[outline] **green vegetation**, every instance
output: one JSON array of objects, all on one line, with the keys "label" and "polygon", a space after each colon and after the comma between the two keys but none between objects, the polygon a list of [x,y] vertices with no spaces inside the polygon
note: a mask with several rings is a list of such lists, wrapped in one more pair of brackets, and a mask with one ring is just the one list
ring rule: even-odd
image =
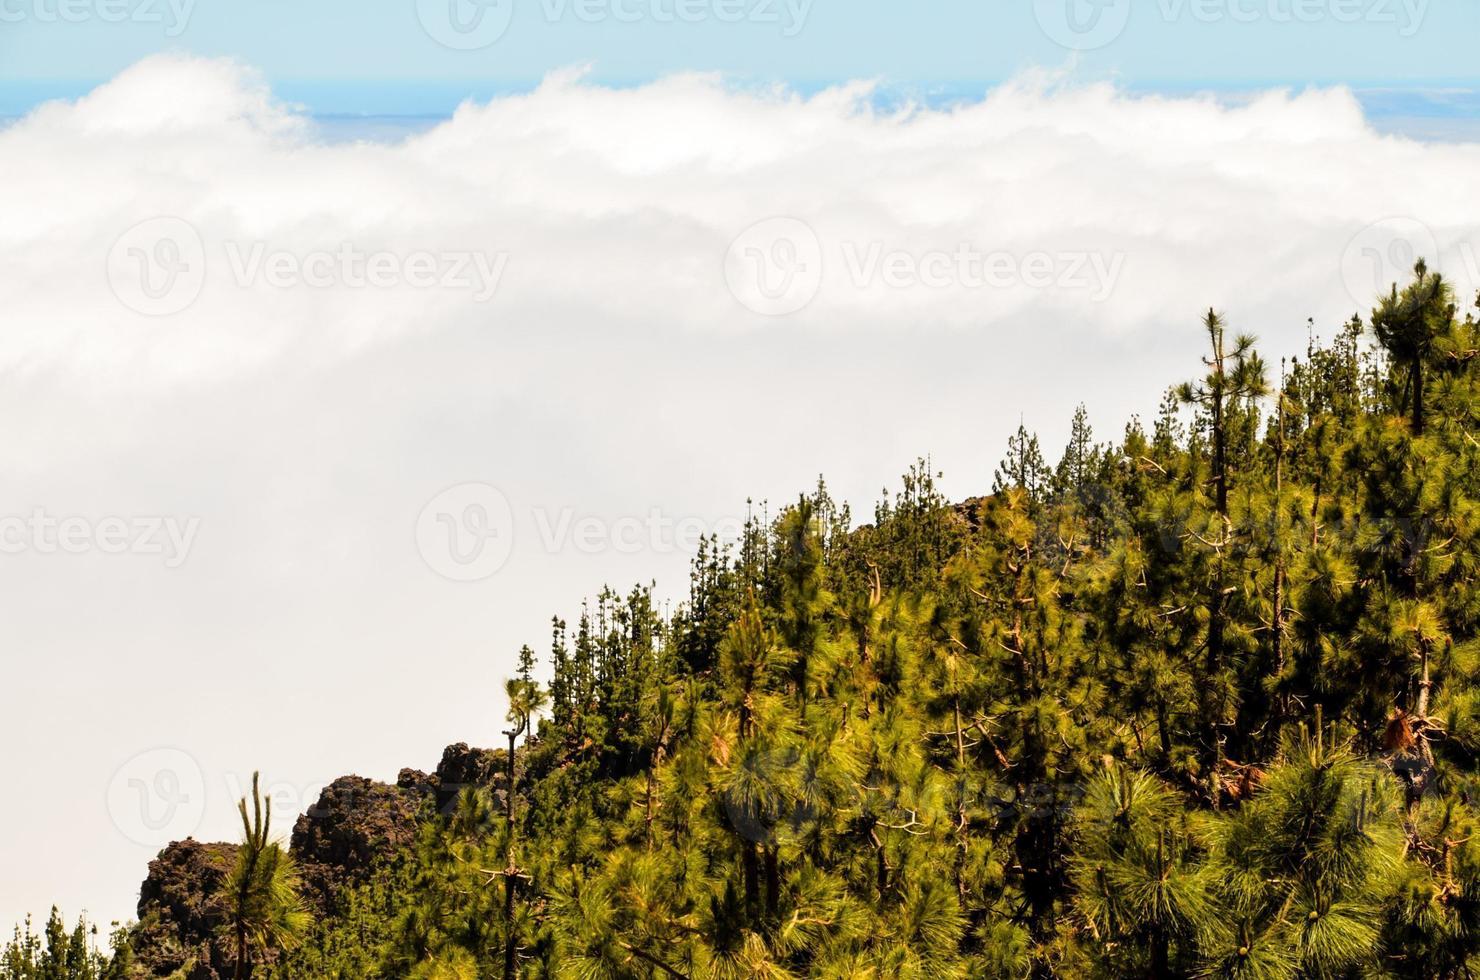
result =
[{"label": "green vegetation", "polygon": [[251,814],[245,798],[239,802],[239,812],[243,826],[243,841],[222,894],[234,943],[234,977],[243,980],[251,975],[254,963],[296,945],[308,924],[299,896],[299,883],[293,858],[282,846],[271,839],[271,798],[262,799],[259,789],[259,774],[253,773]]},{"label": "green vegetation", "polygon": [[[1061,462],[1050,466],[1031,432],[1015,434],[988,498],[952,507],[922,462],[860,528],[821,484],[773,520],[753,519],[734,550],[706,542],[695,563],[688,600],[671,618],[658,613],[648,589],[601,593],[570,626],[557,618],[545,671],[526,647],[509,688],[508,770],[498,791],[471,788],[421,820],[418,843],[339,896],[330,913],[267,943],[257,973],[285,980],[330,978],[995,978],[1000,977],[1465,978],[1480,970],[1480,822],[1472,802],[1480,740],[1480,323],[1458,315],[1448,284],[1419,264],[1413,283],[1380,300],[1368,348],[1359,319],[1272,374],[1250,337],[1229,338],[1218,313],[1204,318],[1209,350],[1198,379],[1171,388],[1149,428],[1134,420],[1115,443],[1097,443],[1081,410]],[[6,968],[0,977],[94,976]]]},{"label": "green vegetation", "polygon": [[81,917],[69,930],[59,910],[53,907],[42,935],[34,933],[30,920],[14,930],[12,938],[0,953],[0,980],[121,980],[129,975],[129,961],[123,932],[116,929],[112,939],[117,955],[105,954],[99,947],[98,930]]}]

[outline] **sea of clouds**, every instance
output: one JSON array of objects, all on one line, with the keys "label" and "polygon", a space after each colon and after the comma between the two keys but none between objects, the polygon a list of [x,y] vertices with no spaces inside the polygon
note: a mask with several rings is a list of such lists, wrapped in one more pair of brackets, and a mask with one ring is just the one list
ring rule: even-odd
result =
[{"label": "sea of clouds", "polygon": [[[1070,318],[1087,330],[1144,333],[1186,321],[1203,305],[1328,317],[1360,308],[1350,286],[1392,272],[1412,241],[1468,290],[1480,277],[1473,202],[1476,148],[1378,136],[1346,89],[1275,92],[1232,106],[1212,98],[1131,96],[1106,83],[1079,85],[1048,74],[1029,74],[967,105],[876,110],[868,84],[843,85],[806,98],[784,90],[733,90],[717,77],[687,74],[624,90],[584,84],[578,71],[555,74],[532,92],[462,107],[445,123],[396,143],[325,144],[306,116],[277,101],[250,68],[230,62],[159,56],[140,63],[78,102],[47,104],[0,133],[0,254],[11,273],[0,284],[0,365],[28,370],[57,364],[125,384],[249,369],[283,355],[332,358],[407,334],[472,323],[510,332],[578,324],[708,334],[776,327],[764,315],[785,313],[787,329],[956,328]],[[182,295],[153,306],[137,292],[141,261],[155,261],[156,291],[175,256],[192,267]],[[1352,244],[1377,222],[1390,240]],[[176,229],[185,252],[155,248]]]}]

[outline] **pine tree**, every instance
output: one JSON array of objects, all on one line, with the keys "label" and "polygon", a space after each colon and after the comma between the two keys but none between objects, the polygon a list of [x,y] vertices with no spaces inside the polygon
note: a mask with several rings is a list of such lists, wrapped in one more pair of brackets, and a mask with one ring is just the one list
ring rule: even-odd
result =
[{"label": "pine tree", "polygon": [[1209,949],[1210,975],[1229,977],[1271,975],[1342,976],[1376,968],[1384,911],[1397,888],[1403,841],[1398,792],[1385,773],[1352,755],[1348,742],[1339,740],[1334,727],[1323,731],[1319,715],[1312,730],[1288,743],[1284,762],[1266,773],[1255,796],[1227,820],[1213,823],[1214,841],[1210,862],[1223,906],[1229,911],[1231,930]]},{"label": "pine tree", "polygon": [[761,906],[759,841],[764,839],[782,804],[778,791],[776,755],[768,747],[763,726],[777,715],[771,690],[778,675],[792,665],[794,655],[780,646],[766,625],[753,595],[719,650],[724,703],[735,715],[735,745],[726,753],[729,757],[724,791],[742,873],[745,912],[750,922],[758,921]]},{"label": "pine tree", "polygon": [[514,725],[503,733],[508,740],[505,803],[505,866],[501,874],[504,880],[504,926],[505,930],[503,972],[505,980],[513,980],[518,974],[519,939],[515,916],[518,887],[529,878],[517,861],[519,844],[516,815],[518,795],[517,775],[518,765],[517,740],[531,733],[533,719],[547,704],[547,695],[533,677],[534,653],[526,646],[520,650],[518,677],[507,680],[505,690],[508,707],[506,719]]},{"label": "pine tree", "polygon": [[1452,289],[1439,273],[1429,273],[1425,259],[1419,258],[1414,269],[1414,282],[1399,293],[1396,283],[1372,314],[1372,324],[1378,338],[1391,357],[1395,368],[1403,373],[1397,387],[1399,398],[1398,404],[1408,412],[1412,433],[1416,436],[1424,434],[1426,373],[1431,368],[1439,341],[1451,330],[1455,309]]},{"label": "pine tree", "polygon": [[1072,862],[1076,912],[1086,923],[1098,957],[1114,976],[1162,978],[1193,975],[1201,950],[1218,931],[1222,913],[1215,894],[1216,882],[1205,861],[1209,835],[1203,823],[1184,809],[1175,793],[1150,775],[1111,764],[1091,779],[1084,798],[1075,811],[1075,831],[1079,844]]},{"label": "pine tree", "polygon": [[1063,454],[1054,470],[1051,482],[1051,496],[1058,501],[1073,500],[1083,505],[1095,473],[1098,452],[1093,439],[1093,432],[1085,406],[1081,404],[1076,408],[1071,424],[1070,435]]},{"label": "pine tree", "polygon": [[251,812],[245,799],[240,800],[239,811],[243,827],[243,840],[234,866],[223,891],[229,925],[234,940],[235,976],[240,980],[250,977],[256,967],[277,953],[293,948],[301,939],[309,921],[300,901],[296,864],[285,848],[271,839],[271,797],[263,799],[259,791],[259,773],[253,773]]},{"label": "pine tree", "polygon": [[[1016,855],[1014,874],[1035,940],[1046,944],[1054,933],[1058,904],[1068,895],[1066,795],[1079,773],[1101,694],[1088,672],[1080,618],[1063,607],[1061,599],[1078,573],[1079,550],[1067,546],[1068,557],[1049,564],[1038,555],[1038,534],[1025,490],[1013,487],[983,506],[981,533],[973,548],[963,555],[953,574],[963,610],[956,641],[978,663],[980,715],[973,719],[1000,778],[1013,789],[1001,826]],[[1059,530],[1060,541],[1073,541],[1079,532],[1072,519]]]},{"label": "pine tree", "polygon": [[1019,488],[1025,492],[1029,501],[1035,503],[1042,501],[1049,491],[1052,475],[1044,460],[1037,436],[1029,432],[1021,422],[1018,428],[1008,441],[1007,454],[994,473],[992,493],[997,494],[1014,487]]},{"label": "pine tree", "polygon": [[1205,412],[1206,429],[1211,443],[1211,476],[1214,516],[1220,526],[1203,535],[1195,525],[1189,530],[1211,552],[1204,600],[1207,611],[1204,661],[1201,667],[1198,688],[1204,695],[1199,709],[1205,733],[1202,755],[1208,771],[1209,791],[1215,803],[1218,799],[1217,772],[1223,757],[1223,729],[1229,719],[1230,703],[1239,699],[1231,681],[1228,642],[1230,597],[1238,588],[1229,584],[1232,577],[1230,561],[1237,544],[1228,506],[1236,459],[1243,455],[1257,419],[1255,401],[1266,393],[1264,369],[1251,336],[1239,335],[1229,347],[1223,319],[1210,308],[1203,321],[1212,353],[1203,361],[1209,372],[1201,382],[1185,382],[1178,390],[1178,399]]}]

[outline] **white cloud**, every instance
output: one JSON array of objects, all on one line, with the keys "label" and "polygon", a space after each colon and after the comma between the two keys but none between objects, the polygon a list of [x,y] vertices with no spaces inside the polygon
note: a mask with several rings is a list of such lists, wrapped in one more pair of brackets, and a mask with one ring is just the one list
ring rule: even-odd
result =
[{"label": "white cloud", "polygon": [[[272,98],[251,71],[228,62],[162,57],[143,62],[75,104],[50,104],[0,135],[8,177],[0,189],[0,246],[13,275],[0,288],[9,326],[0,337],[0,365],[36,367],[58,363],[115,377],[120,361],[140,366],[139,382],[228,371],[283,355],[326,357],[451,322],[635,321],[651,329],[705,332],[756,326],[726,289],[721,260],[735,235],[775,214],[804,220],[818,235],[824,273],[814,301],[788,327],[806,329],[941,325],[974,328],[991,321],[1070,316],[1089,330],[1142,331],[1180,321],[1207,302],[1247,309],[1309,295],[1285,315],[1330,313],[1354,305],[1338,289],[1343,248],[1365,224],[1395,215],[1430,223],[1455,273],[1469,273],[1458,245],[1474,241],[1473,146],[1429,146],[1375,134],[1347,90],[1270,93],[1233,107],[1208,98],[1132,97],[1107,84],[1080,86],[1033,74],[951,110],[873,111],[870,86],[854,83],[806,99],[784,91],[733,91],[715,77],[681,76],[622,91],[584,84],[576,71],[553,75],[533,93],[463,106],[451,121],[397,145],[315,143],[312,124]],[[244,288],[233,256],[265,249],[304,261],[348,244],[357,252],[505,255],[508,266],[494,304],[472,304],[466,291],[410,288],[281,289],[259,274]],[[198,301],[168,321],[142,321],[114,298],[98,270],[124,230],[160,214],[184,219],[200,233],[207,273]],[[861,257],[905,254],[902,270],[940,253],[967,257],[936,265],[923,287]],[[1053,257],[1052,274],[1018,270],[1035,252]],[[995,276],[972,276],[972,256],[993,256]]]},{"label": "white cloud", "polygon": [[[140,752],[168,745],[199,759],[210,795],[201,834],[232,834],[229,788],[259,765],[271,779],[306,786],[352,770],[390,778],[400,765],[431,765],[445,741],[493,739],[501,718],[492,693],[521,642],[541,647],[546,620],[601,584],[652,580],[677,594],[687,560],[673,550],[551,548],[539,528],[594,515],[628,529],[662,518],[721,523],[750,495],[782,502],[821,472],[861,509],[918,453],[933,453],[955,496],[981,491],[1020,412],[1054,442],[1081,399],[1106,437],[1198,363],[1197,314],[1215,304],[1277,354],[1302,348],[1307,315],[1327,330],[1356,310],[1374,257],[1404,259],[1382,228],[1433,241],[1446,271],[1472,288],[1480,233],[1479,146],[1422,144],[1375,133],[1345,89],[1265,94],[1239,102],[1142,96],[1035,74],[953,108],[876,112],[870,85],[853,83],[807,98],[782,90],[736,90],[715,77],[684,76],[614,91],[559,73],[528,94],[463,106],[451,120],[396,144],[329,144],[246,69],[228,62],[151,58],[74,104],[50,104],[0,132],[0,414],[0,518],[43,512],[91,529],[199,519],[186,563],[172,570],[151,554],[0,554],[11,674],[0,696],[0,739],[32,746],[5,785],[22,788],[1,853],[0,920],[56,900],[122,916],[149,855],[113,827],[106,804],[113,772]],[[490,484],[509,502],[513,552],[496,576],[475,585],[449,583],[417,555],[418,516],[450,486]],[[184,293],[138,279],[142,254],[155,275],[175,265]],[[792,238],[736,236],[773,216]],[[498,277],[486,303],[452,269],[465,276]],[[175,250],[156,251],[158,227],[176,228]]]}]

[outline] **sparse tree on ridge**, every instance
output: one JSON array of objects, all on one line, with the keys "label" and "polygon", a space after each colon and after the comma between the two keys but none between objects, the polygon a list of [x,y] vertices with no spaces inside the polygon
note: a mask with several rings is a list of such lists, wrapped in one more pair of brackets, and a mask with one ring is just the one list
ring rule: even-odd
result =
[{"label": "sparse tree on ridge", "polygon": [[299,896],[299,883],[295,861],[285,848],[271,838],[271,797],[263,798],[259,790],[259,773],[253,773],[250,812],[245,797],[238,803],[243,829],[243,839],[237,853],[236,861],[223,889],[228,924],[234,941],[235,978],[245,980],[271,956],[294,948],[304,935],[309,919]]}]

